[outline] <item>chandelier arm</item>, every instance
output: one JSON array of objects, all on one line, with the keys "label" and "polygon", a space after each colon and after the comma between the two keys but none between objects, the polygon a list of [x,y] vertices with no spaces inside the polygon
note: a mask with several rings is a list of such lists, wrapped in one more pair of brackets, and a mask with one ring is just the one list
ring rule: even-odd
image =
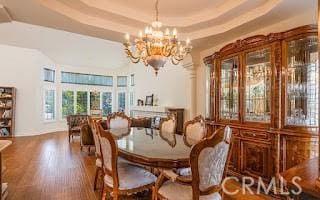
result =
[{"label": "chandelier arm", "polygon": [[140,58],[139,56],[134,56],[132,52],[131,53],[131,49],[130,51],[127,47],[125,50],[128,56],[129,57],[135,60],[137,59],[141,59]]},{"label": "chandelier arm", "polygon": [[139,62],[140,60],[139,56],[138,58],[135,58],[128,56],[131,62],[135,64]]},{"label": "chandelier arm", "polygon": [[180,60],[176,60],[174,56],[172,56],[171,59],[172,64],[177,65],[180,63]]},{"label": "chandelier arm", "polygon": [[165,53],[164,56],[168,57],[172,54],[171,51],[172,48],[165,47],[167,48],[165,48],[166,52],[165,50],[166,55]]}]

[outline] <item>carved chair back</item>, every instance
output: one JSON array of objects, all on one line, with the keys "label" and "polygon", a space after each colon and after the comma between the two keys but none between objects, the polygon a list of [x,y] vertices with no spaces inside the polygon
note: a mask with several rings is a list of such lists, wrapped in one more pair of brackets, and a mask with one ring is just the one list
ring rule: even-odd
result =
[{"label": "carved chair back", "polygon": [[176,136],[175,138],[176,130],[176,121],[174,117],[170,116],[167,118],[161,119],[160,123],[159,128],[160,137],[166,141],[171,146],[175,146],[176,144]]},{"label": "carved chair back", "polygon": [[207,195],[212,193],[221,191],[221,185],[226,175],[226,171],[228,167],[229,160],[230,160],[232,145],[233,138],[231,129],[227,126],[224,130],[222,129],[217,130],[210,138],[201,141],[193,146],[190,155],[190,159],[192,174],[192,181],[193,199],[199,199],[199,195]]},{"label": "carved chair back", "polygon": [[67,122],[69,129],[76,127],[79,127],[81,124],[82,123],[87,119],[87,115],[68,115],[67,118]]},{"label": "carved chair back", "polygon": [[131,119],[122,112],[116,112],[114,113],[108,117],[108,126],[110,129],[129,128],[131,127]]},{"label": "carved chair back", "polygon": [[94,140],[96,152],[96,156],[99,157],[101,157],[100,144],[98,133],[96,125],[96,122],[100,123],[100,120],[93,119],[92,117],[88,117],[88,122],[92,132]]},{"label": "carved chair back", "polygon": [[117,189],[119,186],[118,172],[117,167],[118,153],[116,141],[114,139],[111,133],[106,130],[104,130],[101,124],[97,122],[95,122],[98,131],[98,135],[100,143],[101,159],[102,159],[103,167],[102,167],[104,174],[112,178],[113,184],[113,189]]},{"label": "carved chair back", "polygon": [[187,146],[191,146],[197,143],[201,140],[206,137],[206,130],[204,118],[200,115],[189,121],[187,121],[184,125],[183,138],[185,143]]}]

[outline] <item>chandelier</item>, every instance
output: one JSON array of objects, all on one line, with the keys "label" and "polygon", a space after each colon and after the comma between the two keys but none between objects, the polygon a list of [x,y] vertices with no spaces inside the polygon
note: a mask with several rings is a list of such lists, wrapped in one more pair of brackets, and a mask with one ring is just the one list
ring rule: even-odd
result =
[{"label": "chandelier", "polygon": [[174,65],[178,65],[180,61],[182,61],[187,54],[191,52],[192,48],[189,38],[184,42],[179,41],[177,37],[177,31],[174,27],[171,34],[168,28],[163,32],[161,29],[163,24],[158,20],[158,0],[156,0],[155,6],[156,14],[156,20],[149,26],[145,28],[144,34],[139,30],[139,37],[134,40],[133,44],[131,44],[130,39],[130,35],[128,34],[125,35],[126,41],[124,44],[126,53],[128,58],[130,59],[132,63],[137,63],[141,61],[146,65],[144,66],[150,66],[154,68],[156,75],[159,69],[161,69],[169,58]]}]

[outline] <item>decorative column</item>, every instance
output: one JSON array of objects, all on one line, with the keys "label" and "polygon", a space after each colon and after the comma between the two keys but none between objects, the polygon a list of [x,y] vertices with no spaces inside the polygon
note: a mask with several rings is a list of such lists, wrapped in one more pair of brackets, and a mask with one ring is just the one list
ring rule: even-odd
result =
[{"label": "decorative column", "polygon": [[182,64],[182,65],[188,72],[189,73],[188,82],[189,91],[188,95],[187,99],[188,97],[189,112],[187,116],[187,118],[191,119],[195,117],[196,115],[196,66],[192,61],[192,59],[190,55],[191,60],[186,58]]}]

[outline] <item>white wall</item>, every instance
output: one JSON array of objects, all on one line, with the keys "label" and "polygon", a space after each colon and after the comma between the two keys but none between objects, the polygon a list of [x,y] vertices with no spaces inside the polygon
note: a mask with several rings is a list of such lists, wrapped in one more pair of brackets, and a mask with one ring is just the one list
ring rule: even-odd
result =
[{"label": "white wall", "polygon": [[158,98],[158,102],[159,106],[164,106],[180,108],[185,108],[185,119],[189,119],[189,115],[190,105],[188,104],[189,92],[190,88],[188,84],[189,72],[180,65],[173,65],[168,61],[164,67],[160,69],[156,77],[155,72],[151,66],[145,67],[142,63],[136,64],[129,64],[129,73],[135,74],[135,88],[134,86],[135,94],[135,105],[137,99],[141,99],[145,100],[145,97],[154,94],[155,98]]},{"label": "white wall", "polygon": [[298,15],[288,19],[257,30],[248,34],[245,34],[240,37],[237,37],[231,40],[223,42],[217,45],[212,44],[212,47],[207,49],[200,52],[200,64],[197,70],[197,113],[201,113],[201,114],[205,115],[205,109],[206,101],[205,103],[206,90],[205,86],[206,84],[205,80],[206,76],[205,71],[205,67],[203,63],[203,58],[211,55],[227,44],[235,41],[239,39],[243,39],[252,36],[260,34],[264,34],[265,35],[271,33],[285,31],[297,27],[310,24],[317,24],[317,18],[313,10],[309,10],[300,15]]},{"label": "white wall", "polygon": [[15,131],[17,135],[23,135],[38,134],[43,131],[49,131],[53,128],[51,126],[45,127],[41,120],[42,112],[42,91],[40,81],[41,78],[39,68],[42,64],[51,65],[54,63],[36,50],[22,48],[10,46],[0,45],[1,64],[0,67],[0,86],[11,86],[17,88],[16,107],[16,116]]}]

